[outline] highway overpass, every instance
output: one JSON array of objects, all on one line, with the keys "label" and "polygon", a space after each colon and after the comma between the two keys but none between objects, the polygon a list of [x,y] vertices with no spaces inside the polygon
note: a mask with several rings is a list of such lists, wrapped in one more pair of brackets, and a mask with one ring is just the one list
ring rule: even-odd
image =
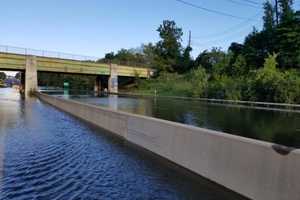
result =
[{"label": "highway overpass", "polygon": [[71,54],[56,53],[56,52],[41,51],[5,46],[0,46],[0,70],[11,70],[24,72],[23,81],[25,88],[25,93],[27,94],[37,89],[37,72],[46,72],[65,73],[89,75],[96,75],[97,77],[95,81],[95,90],[100,91],[101,89],[101,81],[103,81],[102,77],[107,77],[108,83],[108,91],[114,93],[118,92],[118,76],[131,77],[149,78],[155,72],[148,68],[136,67],[119,65],[113,64],[97,63],[95,58],[80,56],[70,56]]}]

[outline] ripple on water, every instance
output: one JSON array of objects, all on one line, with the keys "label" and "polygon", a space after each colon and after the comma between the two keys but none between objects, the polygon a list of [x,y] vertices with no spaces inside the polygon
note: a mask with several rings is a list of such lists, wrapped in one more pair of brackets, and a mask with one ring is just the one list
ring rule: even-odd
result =
[{"label": "ripple on water", "polygon": [[238,196],[204,180],[195,180],[181,174],[173,169],[163,165],[151,156],[147,155],[127,146],[120,141],[80,121],[45,104],[33,101],[27,104],[18,104],[22,107],[24,120],[15,122],[18,126],[7,127],[5,131],[6,135],[4,143],[4,175],[0,187],[0,199],[6,200],[33,199],[47,200],[62,199],[123,199],[127,200],[144,199],[168,199],[172,200],[181,199],[203,199],[207,200],[222,199],[243,199]]}]

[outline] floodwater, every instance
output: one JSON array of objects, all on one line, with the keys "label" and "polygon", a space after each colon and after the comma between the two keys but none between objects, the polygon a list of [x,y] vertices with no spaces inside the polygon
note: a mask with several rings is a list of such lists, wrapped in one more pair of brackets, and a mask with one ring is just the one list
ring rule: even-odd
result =
[{"label": "floodwater", "polygon": [[122,141],[111,136],[104,131],[89,125],[34,98],[23,101],[14,89],[0,89],[0,200],[9,200],[37,199],[44,200],[65,199],[102,200],[133,200],[137,199],[144,200],[162,200],[166,199],[175,200],[236,200],[243,198],[227,190],[200,177],[189,176],[163,163],[158,159],[127,144]]},{"label": "floodwater", "polygon": [[297,112],[280,109],[275,109],[251,107],[223,104],[209,103],[196,100],[189,100],[169,98],[147,98],[127,96],[94,97],[90,95],[62,95],[62,97],[71,99],[82,102],[100,106],[109,107],[113,109],[154,117],[186,124],[224,132],[231,134],[270,142],[296,148],[300,148],[300,114],[299,109]]}]

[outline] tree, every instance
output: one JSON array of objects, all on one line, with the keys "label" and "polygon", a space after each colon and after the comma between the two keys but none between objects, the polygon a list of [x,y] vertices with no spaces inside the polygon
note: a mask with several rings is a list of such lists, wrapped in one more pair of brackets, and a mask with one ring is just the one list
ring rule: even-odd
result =
[{"label": "tree", "polygon": [[206,96],[206,92],[208,85],[208,76],[205,70],[202,66],[198,66],[198,68],[194,70],[192,70],[191,81],[194,88],[193,91],[193,96],[200,97],[204,97]]},{"label": "tree", "polygon": [[0,72],[0,80],[4,81],[6,78],[6,74],[4,72]]},{"label": "tree", "polygon": [[276,45],[279,53],[278,62],[279,60],[279,65],[285,68],[300,68],[300,27],[299,18],[298,14],[293,12],[292,5],[293,1],[289,0],[280,0],[281,14],[281,22],[276,30]]},{"label": "tree", "polygon": [[278,0],[280,9],[280,23],[286,23],[292,20],[294,16],[294,12],[292,7],[293,3],[293,0]]},{"label": "tree", "polygon": [[268,43],[266,32],[262,31],[263,32],[259,32],[255,27],[253,30],[245,39],[243,51],[243,54],[250,69],[256,69],[263,65],[265,57],[266,58],[267,57],[269,52]]},{"label": "tree", "polygon": [[239,77],[245,75],[248,70],[249,70],[247,66],[246,60],[243,55],[238,55],[233,64],[232,73],[233,76],[237,76]]},{"label": "tree", "polygon": [[109,52],[111,53],[106,53],[105,56],[105,60],[111,61],[112,60],[115,58],[114,52]]},{"label": "tree", "polygon": [[280,84],[282,81],[283,77],[276,67],[277,67],[278,63],[277,63],[276,59],[278,55],[276,54],[272,54],[274,55],[269,55],[265,60],[264,67],[257,72],[254,83],[253,87],[253,91],[254,89],[256,95],[256,99],[254,100],[272,102],[277,102],[279,93],[278,94]]},{"label": "tree", "polygon": [[163,23],[157,30],[159,33],[161,40],[157,43],[156,52],[159,58],[158,62],[157,62],[159,70],[167,71],[172,72],[177,72],[181,70],[180,68],[179,61],[181,54],[182,49],[181,44],[181,38],[183,34],[182,29],[178,27],[174,21],[165,20]]},{"label": "tree", "polygon": [[16,73],[15,78],[19,80],[21,80],[21,72],[17,72],[19,73]]},{"label": "tree", "polygon": [[181,66],[178,70],[178,72],[183,73],[189,71],[193,66],[193,61],[190,54],[192,50],[193,49],[189,46],[184,49],[183,54],[181,58],[180,65]]},{"label": "tree", "polygon": [[295,18],[293,21],[292,21],[288,24],[282,24],[278,27],[276,35],[277,47],[279,54],[279,65],[287,69],[288,68],[296,68],[300,69],[300,24],[296,22]]},{"label": "tree", "polygon": [[139,66],[147,66],[145,56],[143,53],[143,45],[141,48],[131,49],[123,49],[119,50],[116,54],[113,52],[107,53],[104,58],[97,61],[98,62],[112,63],[124,65]]},{"label": "tree", "polygon": [[233,42],[228,49],[229,51],[233,53],[234,56],[238,56],[238,55],[242,54],[244,47],[244,45],[242,44],[238,44],[240,43]]},{"label": "tree", "polygon": [[156,46],[151,43],[147,43],[149,44],[144,44],[142,45],[143,51],[143,53],[145,57],[145,64],[150,67],[154,68],[156,67],[152,65],[154,65],[154,61],[156,56],[155,52]]},{"label": "tree", "polygon": [[275,27],[275,14],[274,9],[272,5],[269,1],[266,1],[264,4],[264,9],[263,24],[263,28],[264,30],[270,32],[268,31],[273,31]]},{"label": "tree", "polygon": [[207,72],[208,73],[212,73],[212,72],[217,69],[213,69],[217,66],[216,65],[220,63],[225,60],[226,55],[225,51],[224,53],[220,48],[213,47],[211,51],[208,51],[206,50],[199,54],[199,55],[196,59],[194,65],[197,66],[202,66]]}]

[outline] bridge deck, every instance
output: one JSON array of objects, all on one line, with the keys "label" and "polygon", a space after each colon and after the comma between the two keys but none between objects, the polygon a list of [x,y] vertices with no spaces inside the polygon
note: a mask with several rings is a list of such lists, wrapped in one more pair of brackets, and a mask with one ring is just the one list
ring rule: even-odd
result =
[{"label": "bridge deck", "polygon": [[[37,71],[48,72],[71,73],[79,74],[98,75],[110,75],[110,68],[109,64],[98,63],[86,61],[71,60],[65,59],[53,58],[37,56]],[[25,70],[26,60],[26,55],[6,53],[0,53],[0,69],[7,70]],[[142,78],[146,78],[150,76],[151,69],[147,68],[135,67],[124,66],[118,65],[117,70],[118,76],[122,76],[133,77],[138,76]]]}]

